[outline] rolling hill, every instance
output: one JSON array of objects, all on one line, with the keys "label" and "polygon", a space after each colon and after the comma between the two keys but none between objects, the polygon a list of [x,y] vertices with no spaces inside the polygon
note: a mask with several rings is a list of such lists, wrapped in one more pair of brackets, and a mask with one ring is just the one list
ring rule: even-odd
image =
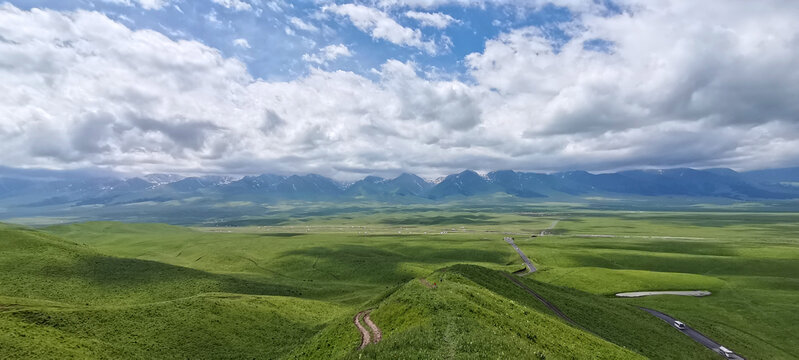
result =
[{"label": "rolling hill", "polygon": [[[230,241],[281,258],[298,251],[291,234],[275,235],[274,240],[293,244],[294,250],[265,246],[258,235],[203,234],[179,227],[153,224],[90,223],[51,228],[51,233],[60,233],[81,243],[27,228],[0,225],[0,251],[0,346],[5,358],[291,358],[329,358],[333,359],[386,358],[426,359],[451,357],[486,358],[508,357],[546,359],[553,358],[640,359],[648,357],[701,359],[716,356],[660,322],[651,320],[634,307],[584,293],[527,280],[528,286],[537,288],[569,311],[582,324],[574,326],[562,320],[506,278],[504,272],[482,266],[458,264],[445,266],[426,275],[429,283],[381,260],[374,264],[376,271],[363,273],[363,258],[370,254],[396,260],[429,253],[417,247],[398,248],[390,243],[360,250],[347,240],[323,236],[327,254],[303,251],[309,260],[316,256],[319,268],[334,271],[307,272],[307,264],[288,267],[281,263],[252,267],[232,256],[238,250],[229,248]],[[446,246],[470,246],[467,253],[445,247],[423,260],[428,268],[452,263],[453,259],[474,259],[493,267],[504,267],[484,261],[504,261],[505,256],[480,255],[479,247],[491,244],[476,238],[470,242],[452,242]],[[372,308],[372,318],[383,330],[383,341],[358,351],[358,333],[352,323],[353,313]],[[176,260],[170,249],[194,237],[191,248],[211,251],[217,256],[210,262]],[[357,297],[308,290],[345,285]],[[111,253],[149,252],[151,256],[125,257],[97,252],[98,248]],[[163,258],[186,266],[145,259],[164,250]],[[363,286],[385,283],[386,275],[398,280],[394,286]],[[335,263],[318,262],[319,256],[329,256]],[[285,270],[276,278],[270,268]],[[508,248],[498,247],[504,255]]]}]

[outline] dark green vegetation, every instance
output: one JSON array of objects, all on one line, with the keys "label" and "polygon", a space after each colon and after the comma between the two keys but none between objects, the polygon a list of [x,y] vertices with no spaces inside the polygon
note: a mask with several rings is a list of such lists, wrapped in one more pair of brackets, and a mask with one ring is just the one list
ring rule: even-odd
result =
[{"label": "dark green vegetation", "polygon": [[[787,213],[654,213],[569,210],[552,213],[474,211],[450,212],[409,206],[407,211],[377,212],[355,216],[308,209],[305,216],[270,226],[187,228],[167,225],[99,222],[54,226],[37,230],[9,225],[0,228],[0,349],[3,358],[447,358],[622,359],[631,358],[713,359],[720,357],[637,307],[651,307],[673,315],[749,359],[796,358],[799,303],[799,215]],[[510,233],[541,271],[521,279],[580,325],[573,327],[503,275],[523,268],[518,255],[501,239]],[[356,312],[371,308],[371,318],[383,331],[383,341],[358,352],[359,335],[351,319]],[[702,298],[668,296],[619,300],[611,295],[621,291],[707,289],[714,295]],[[550,236],[529,237],[550,226],[559,219]],[[439,285],[429,289],[419,278]]]}]

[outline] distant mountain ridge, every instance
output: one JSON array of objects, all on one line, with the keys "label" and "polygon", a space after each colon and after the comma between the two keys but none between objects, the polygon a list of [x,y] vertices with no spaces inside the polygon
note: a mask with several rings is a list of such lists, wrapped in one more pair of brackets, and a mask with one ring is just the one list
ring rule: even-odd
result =
[{"label": "distant mountain ridge", "polygon": [[390,180],[372,175],[347,185],[320,175],[285,175],[265,174],[240,178],[225,176],[186,177],[169,174],[154,174],[141,177],[123,178],[108,176],[77,176],[73,171],[59,179],[57,171],[48,171],[45,176],[26,175],[26,170],[0,167],[0,203],[22,206],[91,205],[120,204],[145,201],[159,202],[200,196],[221,200],[271,201],[284,200],[321,201],[354,200],[397,201],[438,201],[499,193],[521,198],[535,199],[608,195],[692,197],[713,197],[743,200],[799,198],[799,168],[793,168],[739,172],[728,169],[713,169],[699,170],[688,168],[653,170],[635,170],[595,174],[584,171],[569,171],[549,174],[508,170],[493,171],[483,175],[471,170],[449,175],[437,182],[427,181],[416,175],[404,173]]}]

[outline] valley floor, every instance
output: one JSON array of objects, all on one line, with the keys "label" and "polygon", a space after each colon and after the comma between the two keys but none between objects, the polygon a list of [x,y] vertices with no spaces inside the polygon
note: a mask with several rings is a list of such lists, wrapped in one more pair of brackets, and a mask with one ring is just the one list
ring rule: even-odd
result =
[{"label": "valley floor", "polygon": [[[548,213],[483,211],[474,214],[416,210],[405,213],[314,216],[275,226],[251,221],[250,226],[189,228],[160,224],[92,222],[33,229],[11,225],[0,226],[0,354],[4,358],[270,358],[383,358],[430,359],[441,358],[716,359],[720,356],[641,308],[661,310],[748,359],[797,359],[799,318],[799,214],[757,213],[566,211]],[[657,296],[617,298],[616,293],[708,290],[710,296]],[[502,239],[508,236],[538,270],[522,277],[510,274],[526,268],[519,254]]]}]

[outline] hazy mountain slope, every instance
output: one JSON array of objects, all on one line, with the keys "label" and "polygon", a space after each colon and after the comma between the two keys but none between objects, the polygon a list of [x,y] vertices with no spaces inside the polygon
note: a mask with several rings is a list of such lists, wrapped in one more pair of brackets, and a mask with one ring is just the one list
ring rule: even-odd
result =
[{"label": "hazy mountain slope", "polygon": [[432,186],[434,185],[413,174],[404,173],[393,179],[385,179],[374,176],[368,176],[365,178],[349,185],[344,192],[344,195],[359,198],[365,198],[376,197],[381,199],[399,196],[399,197],[414,196],[419,197],[424,196]]},{"label": "hazy mountain slope", "polygon": [[0,172],[0,206],[25,208],[24,213],[36,213],[36,208],[63,209],[75,206],[104,206],[148,202],[158,203],[191,198],[221,202],[228,201],[273,202],[287,200],[312,201],[356,201],[406,202],[446,201],[487,194],[508,194],[519,198],[536,199],[570,199],[575,197],[608,196],[700,198],[714,198],[739,200],[784,199],[799,198],[799,168],[779,169],[740,173],[727,169],[698,170],[687,168],[659,170],[632,170],[613,173],[591,173],[584,171],[572,171],[548,174],[504,170],[491,172],[483,176],[471,170],[449,175],[435,185],[413,174],[404,173],[392,179],[369,176],[346,186],[324,176],[314,174],[289,176],[270,174],[243,177],[237,180],[227,176],[180,177],[161,175],[127,179],[103,176],[81,176],[67,171],[63,177],[54,176],[59,172],[47,171],[45,177],[30,177],[27,172],[11,171]]}]

